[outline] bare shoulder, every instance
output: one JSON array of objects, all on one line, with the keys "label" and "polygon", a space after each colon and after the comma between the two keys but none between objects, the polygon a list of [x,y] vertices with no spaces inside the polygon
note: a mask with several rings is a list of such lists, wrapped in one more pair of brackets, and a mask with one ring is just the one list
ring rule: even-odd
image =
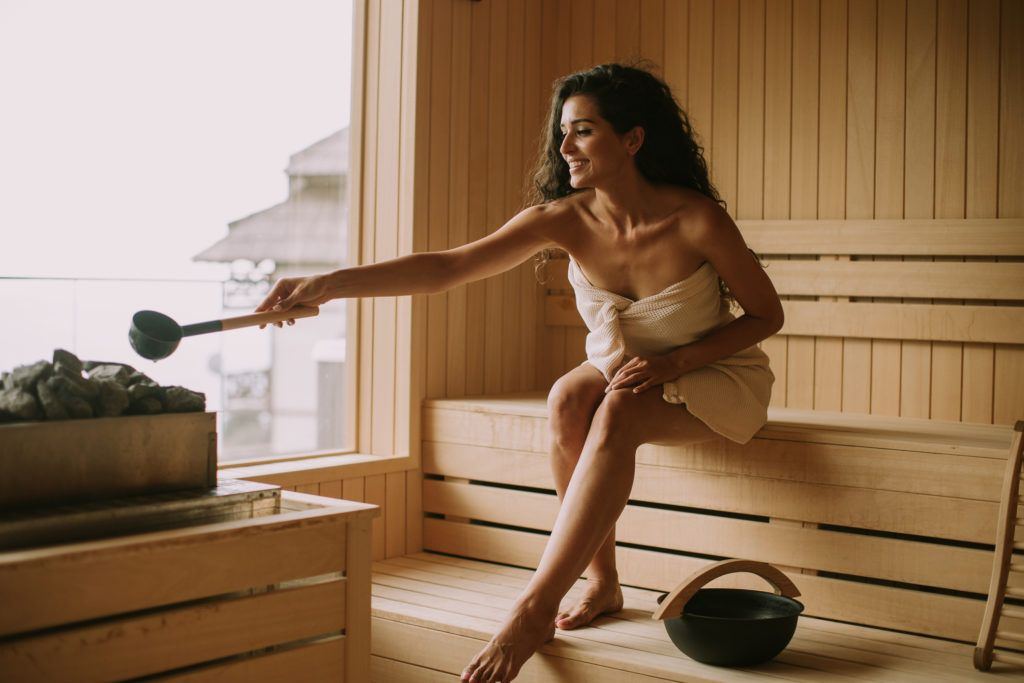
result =
[{"label": "bare shoulder", "polygon": [[582,215],[588,210],[583,193],[578,193],[542,204],[532,206],[522,210],[510,221],[525,229],[537,232],[544,235],[555,243],[562,244],[580,223]]},{"label": "bare shoulder", "polygon": [[694,249],[705,254],[725,248],[746,248],[743,239],[737,226],[724,207],[710,198],[694,192],[693,195],[680,210],[679,228],[685,241]]}]

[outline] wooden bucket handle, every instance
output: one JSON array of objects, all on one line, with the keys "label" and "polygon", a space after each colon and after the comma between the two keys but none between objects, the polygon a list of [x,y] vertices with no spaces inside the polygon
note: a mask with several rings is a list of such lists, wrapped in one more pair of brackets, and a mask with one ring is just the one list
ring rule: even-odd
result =
[{"label": "wooden bucket handle", "polygon": [[715,579],[727,574],[746,572],[755,574],[766,580],[773,588],[775,593],[794,598],[800,595],[795,585],[782,571],[767,563],[740,559],[730,559],[711,564],[699,570],[683,581],[665,597],[652,616],[656,621],[680,616],[689,600],[705,585]]}]

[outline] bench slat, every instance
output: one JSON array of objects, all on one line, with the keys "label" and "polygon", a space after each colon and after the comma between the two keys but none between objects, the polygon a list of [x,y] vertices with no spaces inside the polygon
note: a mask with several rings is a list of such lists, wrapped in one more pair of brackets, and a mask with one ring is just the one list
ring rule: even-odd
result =
[{"label": "bench slat", "polygon": [[[665,510],[629,505],[616,524],[616,537],[619,542],[722,557],[754,557],[772,564],[978,593],[986,592],[992,553],[982,550],[824,530],[796,525],[783,525],[674,510]],[[426,512],[500,524],[511,524],[507,510],[516,510],[515,525],[550,533],[558,508],[556,495],[432,480],[424,483],[423,505]]]},{"label": "bench slat", "polygon": [[766,260],[767,272],[780,295],[929,298],[942,299],[1019,300],[1024,292],[1024,264],[1011,262],[991,263],[872,261]]},{"label": "bench slat", "polygon": [[1024,256],[1024,219],[1008,219],[832,220],[739,220],[737,224],[749,246],[760,254],[905,255],[936,256]]}]

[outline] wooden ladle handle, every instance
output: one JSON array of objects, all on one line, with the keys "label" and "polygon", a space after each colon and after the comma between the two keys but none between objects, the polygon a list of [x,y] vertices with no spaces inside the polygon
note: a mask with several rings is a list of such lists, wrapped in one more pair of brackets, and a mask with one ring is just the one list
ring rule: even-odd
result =
[{"label": "wooden ladle handle", "polygon": [[698,590],[713,580],[727,574],[744,572],[753,573],[765,579],[773,588],[775,593],[794,598],[800,595],[795,585],[782,571],[767,563],[740,559],[731,559],[717,562],[702,568],[680,583],[674,590],[669,593],[652,615],[653,619],[659,620],[677,617],[681,615],[685,606]]}]

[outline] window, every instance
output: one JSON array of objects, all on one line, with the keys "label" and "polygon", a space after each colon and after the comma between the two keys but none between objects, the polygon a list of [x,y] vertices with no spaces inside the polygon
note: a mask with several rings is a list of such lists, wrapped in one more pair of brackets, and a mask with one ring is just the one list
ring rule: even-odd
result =
[{"label": "window", "polygon": [[323,307],[319,316],[284,328],[253,328],[186,338],[169,358],[154,363],[138,356],[126,341],[132,313],[145,308],[160,311],[185,324],[249,313],[278,276],[334,269],[346,263],[348,135],[352,33],[352,0],[297,0],[287,3],[187,0],[10,0],[0,5],[0,85],[5,98],[4,126],[0,127],[0,227],[0,295],[5,300],[7,337],[0,347],[0,372],[48,357],[62,347],[84,359],[127,363],[164,385],[180,385],[206,394],[207,410],[218,412],[220,462],[345,450],[353,438],[346,432],[346,347],[348,312],[341,301]]}]

